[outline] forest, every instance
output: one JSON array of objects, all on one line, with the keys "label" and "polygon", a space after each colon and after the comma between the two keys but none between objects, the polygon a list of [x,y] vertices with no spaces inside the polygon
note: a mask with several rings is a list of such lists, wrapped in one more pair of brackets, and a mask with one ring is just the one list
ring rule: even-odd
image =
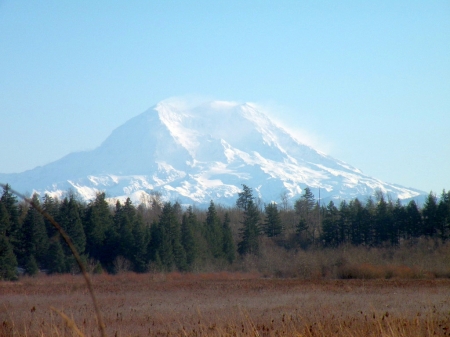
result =
[{"label": "forest", "polygon": [[[98,193],[95,199],[86,203],[70,192],[61,201],[46,194],[42,199],[36,193],[31,200],[59,223],[70,238],[89,270],[93,273],[131,271],[142,273],[153,271],[171,272],[232,271],[251,268],[245,261],[258,261],[263,256],[272,255],[270,259],[288,257],[292,254],[310,251],[318,252],[343,246],[370,249],[381,247],[395,248],[407,244],[412,247],[424,238],[444,243],[450,238],[450,192],[443,191],[439,198],[430,192],[421,208],[414,200],[404,205],[400,200],[394,201],[380,192],[364,200],[341,201],[337,206],[333,201],[322,205],[307,186],[299,198],[292,205],[288,202],[263,204],[260,199],[254,196],[252,188],[243,184],[234,207],[224,207],[211,201],[207,210],[190,206],[184,209],[178,202],[163,202],[157,192],[139,205],[135,205],[128,199],[122,203],[118,200],[114,206],[108,203],[105,193]],[[0,280],[16,280],[19,274],[35,275],[39,272],[52,273],[78,273],[79,269],[70,250],[50,221],[28,203],[17,199],[10,186],[5,185],[0,201]]]}]

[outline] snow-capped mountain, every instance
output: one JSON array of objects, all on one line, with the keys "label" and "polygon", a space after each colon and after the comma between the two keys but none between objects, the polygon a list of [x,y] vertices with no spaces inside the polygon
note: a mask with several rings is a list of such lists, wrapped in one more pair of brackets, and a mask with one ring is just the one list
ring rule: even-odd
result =
[{"label": "snow-capped mountain", "polygon": [[188,108],[178,102],[164,101],[118,127],[96,150],[70,154],[50,164],[17,174],[0,174],[0,182],[9,184],[15,189],[24,193],[46,193],[60,197],[69,190],[75,191],[86,200],[92,199],[98,191],[105,191],[108,197],[121,199],[129,197],[138,204],[153,192],[158,191],[165,200],[177,200],[185,204],[207,205],[211,200],[224,205],[233,205],[243,184],[253,188],[256,195],[266,202],[280,201],[282,192],[296,199],[308,185],[316,195],[320,187],[321,198],[348,199],[372,195],[378,189],[394,198],[406,199],[420,196],[423,192],[383,182],[365,175],[359,170],[303,144],[282,128],[274,123],[253,104],[215,101]]}]

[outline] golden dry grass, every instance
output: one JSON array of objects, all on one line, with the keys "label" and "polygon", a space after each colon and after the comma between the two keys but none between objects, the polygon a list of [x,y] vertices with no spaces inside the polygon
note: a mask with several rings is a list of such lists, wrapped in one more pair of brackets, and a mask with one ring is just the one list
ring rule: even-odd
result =
[{"label": "golden dry grass", "polygon": [[[127,273],[114,276],[108,275],[93,276],[93,282],[105,323],[108,336],[378,336],[446,336],[450,334],[450,279],[416,279],[326,280],[276,279],[262,278],[257,274],[222,273],[200,274],[140,274]],[[18,282],[0,282],[0,336],[76,336],[75,332],[60,315],[50,308],[54,307],[76,323],[81,332],[89,336],[99,336],[93,308],[82,277],[69,275],[51,276],[44,275],[34,278],[23,278]]]}]

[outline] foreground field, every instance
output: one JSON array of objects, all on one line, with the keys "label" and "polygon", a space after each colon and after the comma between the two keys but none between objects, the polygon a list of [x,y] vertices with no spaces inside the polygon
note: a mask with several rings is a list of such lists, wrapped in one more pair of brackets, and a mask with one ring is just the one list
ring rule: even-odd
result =
[{"label": "foreground field", "polygon": [[[450,336],[450,279],[419,280],[326,280],[264,279],[255,274],[141,274],[131,274],[93,276],[93,281],[106,326],[108,336],[438,336]],[[84,334],[98,336],[98,330],[90,298],[82,278],[78,276],[63,275],[24,278],[17,282],[0,282],[0,336],[69,336],[76,335],[74,328],[69,328],[61,316],[50,308],[53,307],[69,316]]]}]

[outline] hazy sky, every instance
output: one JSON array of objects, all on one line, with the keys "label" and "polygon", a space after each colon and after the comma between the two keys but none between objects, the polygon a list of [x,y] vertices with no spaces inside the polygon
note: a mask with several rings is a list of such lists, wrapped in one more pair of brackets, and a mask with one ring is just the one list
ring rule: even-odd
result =
[{"label": "hazy sky", "polygon": [[0,0],[0,173],[19,172],[54,161],[71,152],[94,149],[118,126],[162,100],[175,96],[197,96],[213,99],[260,103],[275,118],[288,126],[315,147],[362,170],[366,174],[386,181],[437,193],[450,188],[450,1],[261,1],[167,1],[20,1]]}]

